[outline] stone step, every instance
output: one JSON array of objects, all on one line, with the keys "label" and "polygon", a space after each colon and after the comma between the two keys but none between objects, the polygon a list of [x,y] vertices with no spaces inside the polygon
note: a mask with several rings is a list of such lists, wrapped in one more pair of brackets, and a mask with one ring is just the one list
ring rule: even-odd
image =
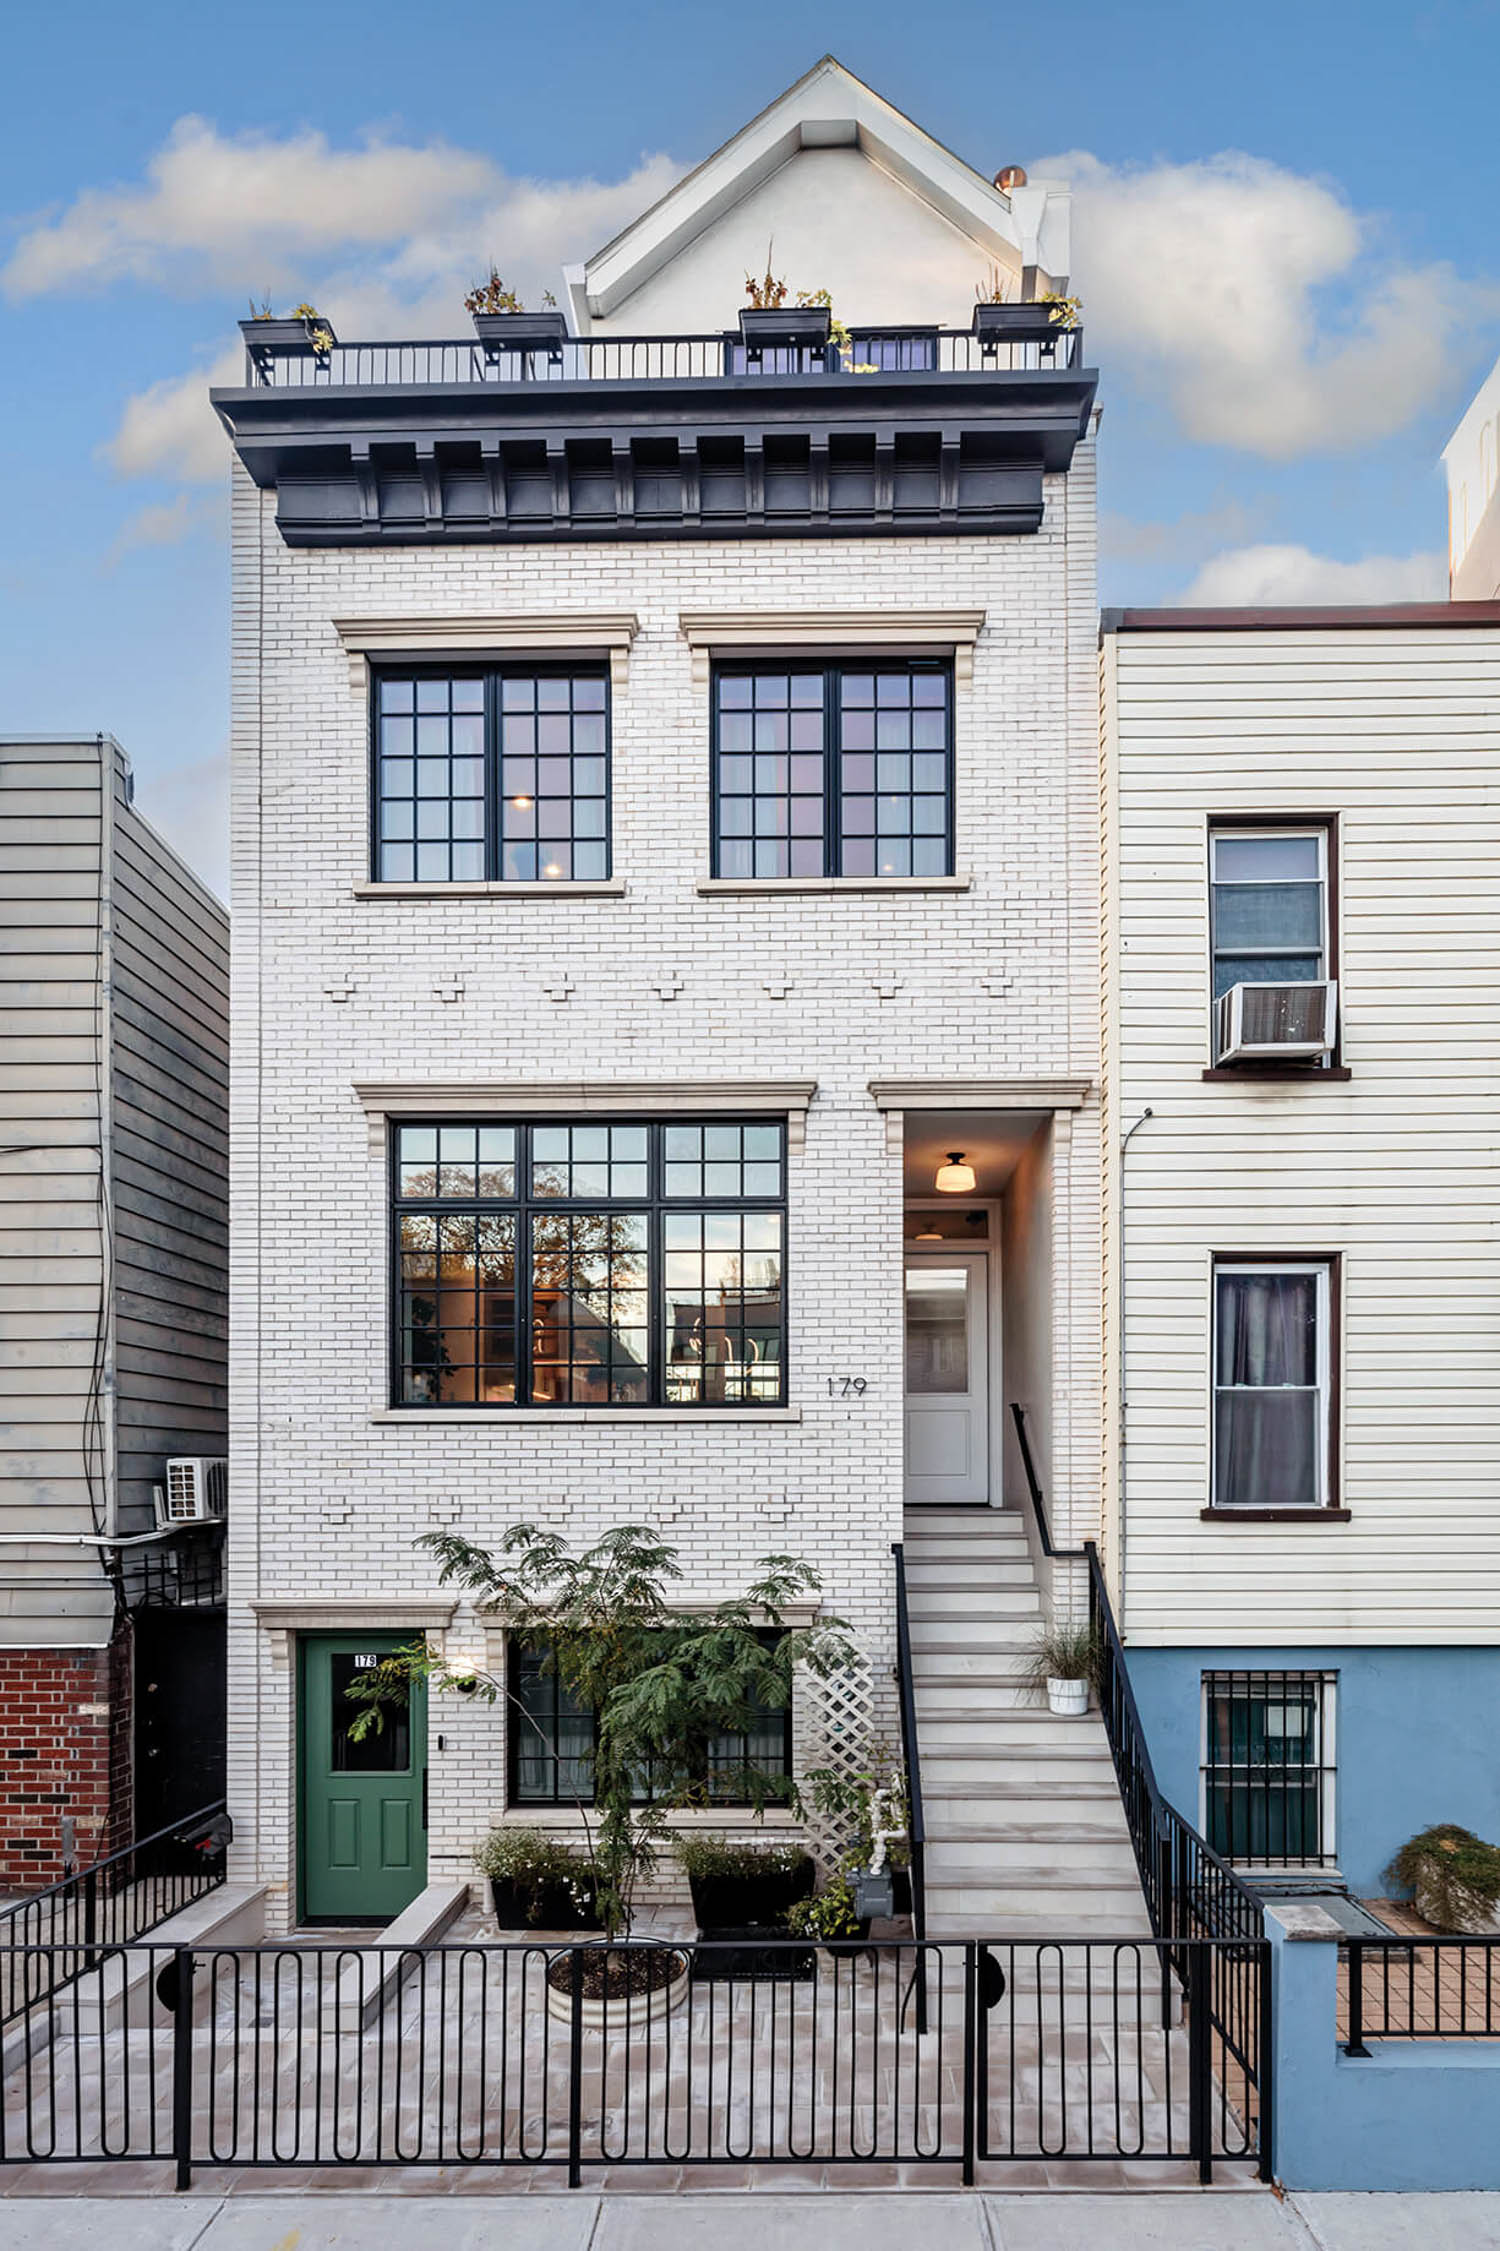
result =
[{"label": "stone step", "polygon": [[949,1564],[976,1561],[1034,1566],[1030,1549],[1023,1535],[1016,1533],[970,1536],[948,1532],[913,1536],[908,1532],[903,1542],[904,1560],[908,1573],[921,1564]]},{"label": "stone step", "polygon": [[1111,1837],[1128,1834],[1118,1794],[1113,1787],[1068,1781],[1018,1789],[1001,1780],[965,1782],[926,1764],[922,1767],[922,1792],[930,1833],[946,1834],[948,1825],[989,1824],[998,1821],[1009,1827],[1019,1825],[1074,1835],[1103,1828]]},{"label": "stone step", "polygon": [[994,1561],[985,1556],[945,1558],[907,1564],[907,1578],[911,1609],[915,1610],[940,1591],[962,1591],[988,1596],[991,1590],[1036,1591],[1035,1575],[1028,1559]]},{"label": "stone step", "polygon": [[1046,1800],[1056,1796],[1119,1800],[1114,1768],[1105,1750],[1036,1750],[995,1745],[987,1730],[978,1741],[958,1746],[931,1743],[919,1725],[919,1760],[924,1789],[973,1792],[982,1795],[1012,1795],[1023,1793]]},{"label": "stone step", "polygon": [[913,1643],[931,1624],[957,1620],[968,1621],[980,1626],[1025,1622],[1033,1637],[1041,1616],[1041,1600],[1034,1586],[978,1587],[972,1579],[955,1581],[950,1587],[913,1589],[909,1612]]},{"label": "stone step", "polygon": [[[1139,1955],[1126,1957],[1131,1963],[1140,1960],[1143,1982],[1154,1980],[1155,1949],[1145,1942],[1151,1937],[1143,1903],[1128,1914],[1103,1914],[1079,1909],[1064,1920],[1052,1911],[1016,1913],[992,1906],[982,1912],[956,1907],[946,1893],[940,1902],[930,1888],[927,1897],[926,1934],[931,1939],[982,1939],[1003,1945],[1014,1940],[1019,1951],[1028,1940],[1034,1944],[1071,1939],[1081,1942],[1075,1951],[1064,1950],[1061,1957],[1065,1982],[1081,1990],[1085,1982],[1085,1960],[1097,1986],[1104,1958],[1099,1951],[1120,1943],[1142,1942]],[[1018,1967],[1027,1960],[1026,1952],[1018,1951]],[[1082,1942],[1087,1942],[1095,1950],[1086,1956]],[[1009,1973],[1010,1959],[1002,1954],[1002,1964]]]},{"label": "stone step", "polygon": [[1002,1823],[980,1821],[928,1829],[926,1866],[929,1884],[973,1880],[1007,1882],[1041,1869],[1047,1882],[1063,1882],[1086,1888],[1131,1888],[1138,1880],[1133,1853],[1122,1823],[1120,1830],[1094,1830],[1070,1836],[1055,1832],[1039,1834],[1020,1824],[1011,1832]]},{"label": "stone step", "polygon": [[1044,1871],[1014,1871],[999,1881],[966,1876],[952,1882],[927,1878],[927,1929],[930,1935],[981,1936],[1002,1924],[1011,1931],[1041,1936],[1083,1936],[1086,1931],[1123,1936],[1148,1934],[1149,1926],[1139,1885],[1092,1886],[1054,1878]]},{"label": "stone step", "polygon": [[[1000,1707],[992,1701],[991,1686],[969,1674],[945,1674],[915,1683],[919,1746],[924,1756],[929,1744],[929,1727],[967,1721],[982,1729],[984,1751],[1009,1747],[1034,1752],[1059,1750],[1108,1756],[1107,1738],[1097,1717],[1071,1718],[1056,1716],[1030,1692],[1021,1707]],[[945,1739],[955,1748],[964,1748],[964,1739],[950,1736]],[[992,1685],[1015,1686],[1012,1681]]]},{"label": "stone step", "polygon": [[911,1645],[913,1657],[939,1650],[1005,1656],[1015,1661],[1010,1669],[1019,1670],[1036,1633],[1037,1621],[1035,1610],[1030,1618],[1010,1616],[962,1617],[957,1618],[913,1616],[911,1623]]}]

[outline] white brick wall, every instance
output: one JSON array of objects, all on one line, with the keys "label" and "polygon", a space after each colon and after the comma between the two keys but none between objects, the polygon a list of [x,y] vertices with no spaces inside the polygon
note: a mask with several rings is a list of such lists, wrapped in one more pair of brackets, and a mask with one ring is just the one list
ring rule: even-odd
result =
[{"label": "white brick wall", "polygon": [[[248,1608],[255,1599],[432,1593],[435,1575],[412,1538],[445,1522],[482,1541],[525,1512],[583,1538],[625,1518],[651,1520],[683,1548],[693,1596],[731,1590],[768,1549],[799,1551],[824,1571],[827,1600],[869,1640],[883,1686],[891,1658],[890,1545],[901,1525],[901,1165],[866,1089],[872,1076],[1094,1075],[1097,1039],[1093,446],[1083,445],[1036,538],[805,539],[293,552],[276,535],[271,500],[236,476],[233,887],[235,921],[231,1551],[231,1777],[239,1866],[285,1895],[292,1871],[293,1675]],[[372,1421],[386,1387],[386,1184],[353,1083],[428,1075],[438,1080],[809,1076],[819,1087],[789,1179],[789,1392],[801,1421],[512,1422]],[[708,868],[708,708],[677,623],[680,609],[881,607],[984,607],[972,685],[957,692],[957,866],[974,877],[967,894],[704,897],[694,887]],[[337,615],[574,612],[636,611],[641,625],[613,711],[614,865],[624,898],[356,899],[367,870],[367,719],[330,620]],[[1092,1524],[1097,1501],[1097,1134],[1091,1105],[1060,1143],[1054,1333],[1057,1403],[1052,1481],[1060,1536]],[[457,1872],[503,1795],[500,1716],[452,1698],[432,1713],[431,1868]],[[869,1380],[859,1403],[830,1400],[825,1378],[849,1372]],[[561,1005],[541,989],[562,966],[576,989]],[[443,1003],[433,985],[456,970],[464,998]],[[1003,965],[1011,982],[997,999],[978,980]],[[674,971],[683,990],[663,1001],[655,983]],[[785,999],[762,989],[772,972],[791,980]]]}]

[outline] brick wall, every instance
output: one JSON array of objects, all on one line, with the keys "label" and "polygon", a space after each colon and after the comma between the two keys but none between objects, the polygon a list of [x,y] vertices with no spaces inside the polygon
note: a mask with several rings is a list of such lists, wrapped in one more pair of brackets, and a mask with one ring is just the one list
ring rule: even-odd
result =
[{"label": "brick wall", "polygon": [[131,1810],[131,1671],[128,1627],[106,1648],[0,1650],[0,1888],[27,1889],[44,1886],[62,1876],[62,1820],[73,1819],[77,1860],[85,1864],[129,1843]]},{"label": "brick wall", "polygon": [[[877,538],[289,551],[276,533],[273,502],[235,471],[230,1770],[237,1875],[267,1882],[286,1912],[293,1861],[293,1640],[258,1623],[253,1605],[315,1596],[433,1598],[436,1574],[412,1539],[442,1524],[481,1542],[524,1513],[583,1539],[622,1519],[651,1521],[682,1548],[692,1598],[727,1593],[768,1550],[800,1551],[824,1571],[828,1600],[866,1640],[884,1701],[892,1652],[891,1549],[902,1511],[902,1159],[867,1091],[878,1076],[1094,1075],[1098,1035],[1093,444],[1049,481],[1046,521],[1035,538]],[[818,1088],[788,1180],[789,1418],[558,1421],[418,1415],[381,1420],[386,1400],[386,1159],[354,1092],[357,1081],[485,1079],[813,1078]],[[708,702],[677,620],[684,609],[874,609],[981,606],[987,618],[956,705],[957,894],[706,897],[696,887],[708,871]],[[359,898],[368,870],[368,714],[330,621],[341,616],[539,615],[634,611],[641,626],[613,701],[614,865],[624,897]],[[1098,1497],[1098,1144],[1092,1103],[1057,1148],[1053,1508],[1061,1539],[1092,1528]],[[503,1719],[496,1709],[450,1700],[432,1718],[431,1870],[457,1874],[503,1797]],[[830,1398],[828,1376],[864,1375],[862,1399]]]}]

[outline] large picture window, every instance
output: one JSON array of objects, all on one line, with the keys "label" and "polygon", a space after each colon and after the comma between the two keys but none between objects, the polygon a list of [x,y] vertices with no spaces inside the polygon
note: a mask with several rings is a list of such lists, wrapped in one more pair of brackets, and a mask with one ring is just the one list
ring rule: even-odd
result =
[{"label": "large picture window", "polygon": [[722,666],[714,676],[714,874],[720,878],[899,877],[943,876],[952,873],[952,677],[948,665],[930,660],[813,668],[798,666]]},{"label": "large picture window", "polygon": [[783,1402],[785,1127],[780,1119],[647,1122],[402,1121],[393,1131],[395,1404],[421,1407],[610,1406],[770,1406]]},{"label": "large picture window", "polygon": [[[514,1805],[568,1805],[593,1799],[592,1757],[595,1734],[595,1713],[572,1696],[538,1651],[512,1643],[509,1652],[509,1686],[513,1701],[507,1716],[509,1755],[509,1802]],[[705,1803],[730,1806],[753,1803],[749,1776],[791,1777],[791,1707],[763,1707],[747,1730],[709,1734],[694,1749],[692,1782]],[[639,1800],[648,1803],[654,1793],[650,1773],[640,1776]]]},{"label": "large picture window", "polygon": [[1220,1260],[1214,1268],[1213,1505],[1218,1508],[1309,1509],[1330,1505],[1332,1478],[1333,1265],[1329,1260],[1257,1264]]},{"label": "large picture window", "polygon": [[373,872],[377,880],[441,883],[474,881],[557,882],[599,880],[610,874],[609,815],[608,680],[604,670],[511,666],[495,669],[381,671],[375,680],[374,830]]}]

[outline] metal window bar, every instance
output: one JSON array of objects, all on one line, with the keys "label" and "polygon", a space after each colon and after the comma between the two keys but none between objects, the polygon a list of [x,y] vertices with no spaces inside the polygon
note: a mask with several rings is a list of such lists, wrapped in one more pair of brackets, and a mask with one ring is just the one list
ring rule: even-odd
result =
[{"label": "metal window bar", "polygon": [[220,1800],[0,1912],[0,2027],[14,2022],[111,1952],[144,1936],[193,1901],[225,1883],[226,1802]]},{"label": "metal window bar", "polygon": [[1084,366],[1082,329],[1059,329],[1045,340],[981,340],[969,330],[914,330],[903,353],[899,331],[882,331],[882,351],[867,362],[856,349],[851,366],[833,348],[765,349],[749,357],[736,331],[666,337],[569,337],[552,349],[489,349],[476,340],[340,343],[320,357],[303,344],[246,347],[246,386],[321,389],[455,385],[517,386],[677,382],[759,384],[767,382],[847,380],[869,385],[887,374],[906,386],[915,375],[995,376],[1073,371]]},{"label": "metal window bar", "polygon": [[[172,2160],[184,2188],[198,2164],[261,2168],[465,2165],[551,2167],[574,2185],[602,2167],[927,2165],[974,2181],[980,2166],[1045,2161],[1173,2164],[1206,2180],[1216,2164],[1262,2164],[1268,2131],[1266,2089],[1222,2040],[1216,1994],[1230,1980],[1257,2006],[1269,1992],[1269,1946],[1193,1940],[1179,1978],[1164,1940],[1062,1935],[1003,1941],[757,1942],[748,1964],[742,1947],[710,1942],[666,1948],[676,1991],[665,2011],[635,1995],[610,2002],[604,2025],[583,1987],[591,1948],[540,1940],[403,1949],[345,1944],[179,1948],[135,1943],[81,1966],[79,1947],[17,1950],[71,1961],[41,1974],[68,1995],[8,2077],[0,2101],[0,2161]],[[927,1959],[928,2021],[921,2031],[911,2002],[919,1959]],[[1186,2006],[1165,2022],[1158,2002],[1165,1983]]]},{"label": "metal window bar", "polygon": [[1238,1866],[1285,1868],[1332,1865],[1334,1858],[1334,1680],[1316,1670],[1253,1670],[1215,1671],[1204,1675],[1205,1729],[1202,1767],[1205,1826],[1217,1850]]}]

